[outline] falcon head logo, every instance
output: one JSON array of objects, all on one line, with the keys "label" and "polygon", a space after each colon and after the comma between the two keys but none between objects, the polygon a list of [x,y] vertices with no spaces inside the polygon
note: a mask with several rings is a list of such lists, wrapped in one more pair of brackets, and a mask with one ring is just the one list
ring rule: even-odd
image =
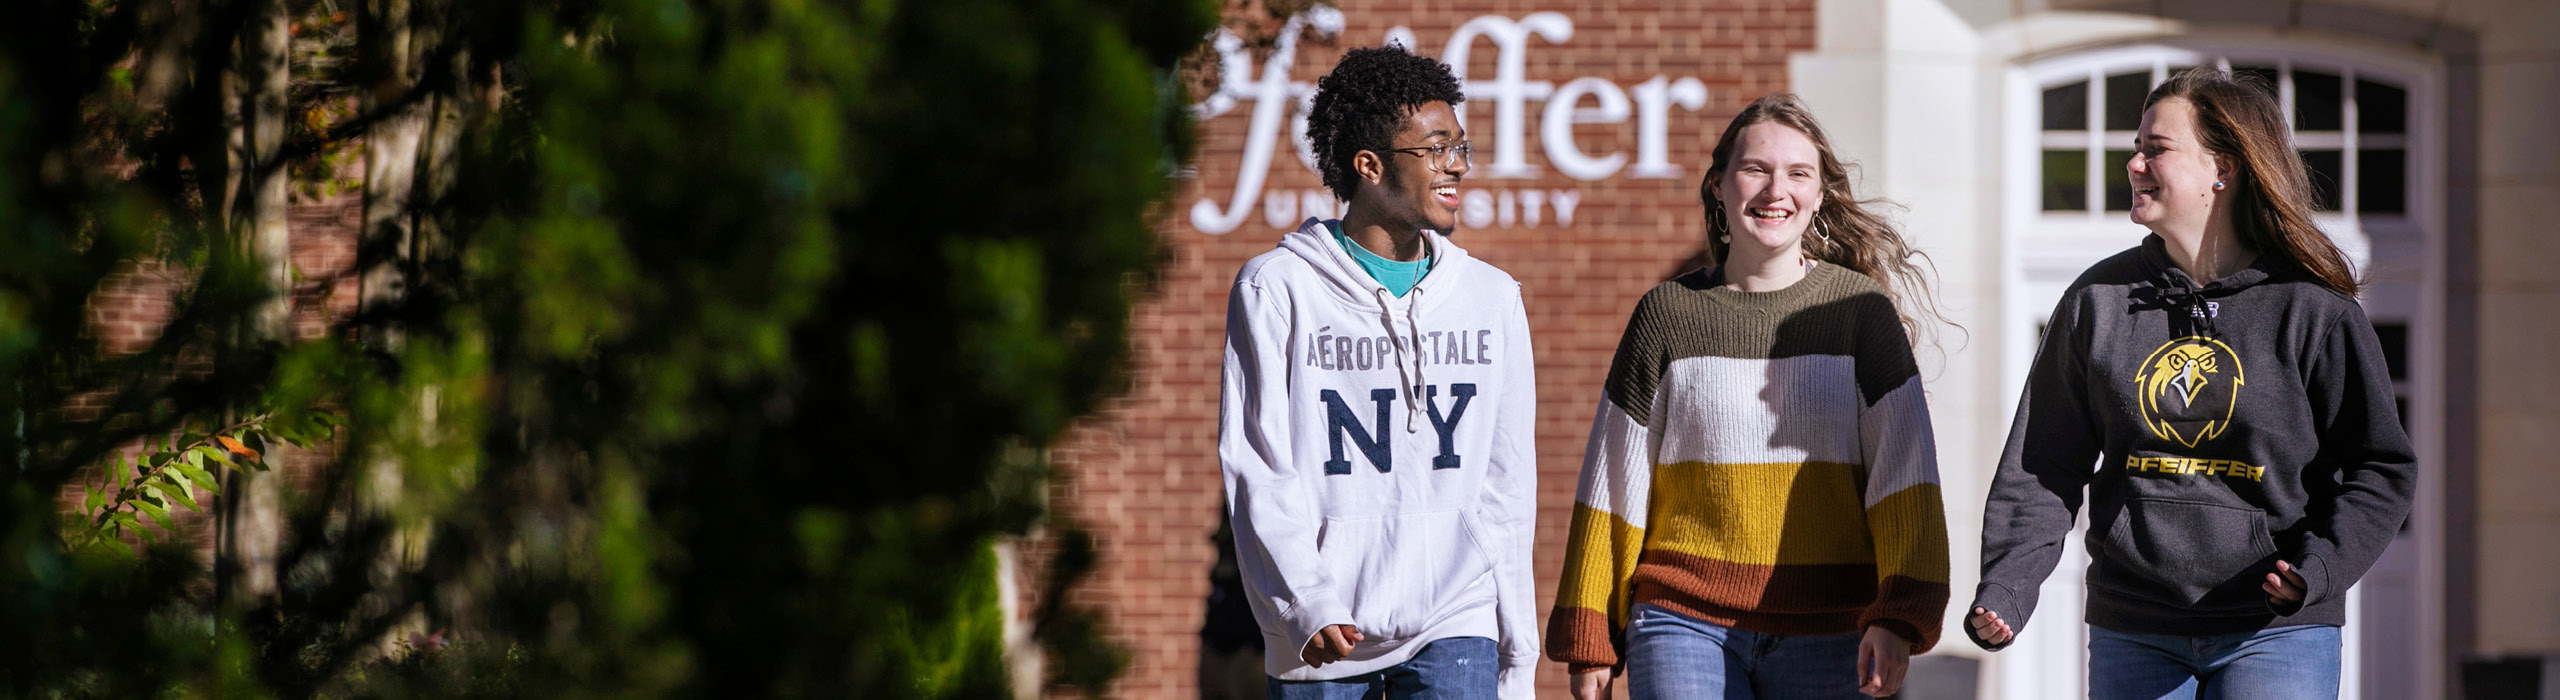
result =
[{"label": "falcon head logo", "polygon": [[2218,340],[2197,335],[2170,341],[2151,354],[2140,366],[2135,382],[2140,392],[2140,406],[2147,429],[2157,436],[2192,448],[2223,433],[2229,426],[2245,376],[2236,353]]}]

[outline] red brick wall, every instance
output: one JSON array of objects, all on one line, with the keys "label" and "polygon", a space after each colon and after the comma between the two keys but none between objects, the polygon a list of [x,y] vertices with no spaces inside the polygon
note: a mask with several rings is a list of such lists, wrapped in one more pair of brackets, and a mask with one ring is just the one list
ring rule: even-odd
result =
[{"label": "red brick wall", "polygon": [[[363,200],[358,192],[340,192],[327,197],[296,196],[288,209],[289,257],[300,286],[292,293],[291,331],[299,340],[319,337],[332,324],[353,314],[358,303],[357,282],[352,274]],[[173,312],[172,295],[190,272],[174,266],[146,262],[111,275],[90,298],[90,331],[108,354],[138,353],[157,341]],[[296,489],[313,486],[334,452],[331,443],[307,450],[286,445],[273,445],[267,462]],[[218,508],[218,500],[198,495],[203,512],[171,508],[178,539],[189,544],[203,562],[210,566],[215,535],[210,515]],[[82,470],[58,492],[57,502],[65,512],[84,512],[86,489],[104,484],[111,493],[132,474],[108,475],[103,466]],[[75,401],[73,411],[102,411],[108,396],[98,395]],[[127,459],[136,459],[157,449],[137,440],[120,448]],[[341,172],[340,177],[354,177],[359,172]]]},{"label": "red brick wall", "polygon": [[[1696,252],[1703,238],[1695,188],[1714,140],[1730,116],[1760,94],[1786,89],[1788,55],[1814,48],[1813,0],[1713,0],[1697,2],[1523,0],[1392,2],[1343,0],[1344,30],[1335,42],[1301,44],[1289,77],[1312,84],[1345,49],[1380,43],[1391,25],[1411,27],[1421,54],[1439,58],[1453,31],[1473,18],[1492,14],[1517,20],[1537,12],[1560,12],[1572,21],[1572,36],[1559,44],[1534,35],[1528,42],[1525,79],[1558,84],[1590,75],[1628,90],[1655,76],[1696,78],[1708,88],[1704,109],[1669,109],[1669,161],[1684,170],[1677,179],[1636,179],[1625,169],[1606,179],[1581,181],[1556,172],[1538,137],[1544,101],[1527,101],[1523,129],[1527,163],[1542,172],[1531,179],[1495,179],[1487,175],[1495,146],[1495,107],[1482,91],[1471,90],[1467,122],[1478,153],[1465,189],[1576,191],[1582,196],[1568,227],[1546,211],[1536,227],[1524,222],[1462,230],[1454,240],[1524,283],[1538,363],[1540,492],[1537,568],[1542,611],[1551,599],[1586,434],[1611,353],[1635,298]],[[1189,213],[1199,199],[1228,207],[1247,143],[1254,101],[1246,101],[1204,123],[1196,176],[1176,194],[1164,238],[1172,252],[1159,295],[1137,308],[1134,320],[1135,380],[1128,394],[1055,450],[1063,475],[1056,506],[1092,527],[1102,548],[1102,568],[1075,596],[1103,610],[1134,661],[1110,698],[1191,698],[1215,524],[1222,497],[1215,451],[1222,335],[1227,289],[1242,262],[1275,246],[1281,231],[1265,224],[1259,205],[1234,231],[1213,236],[1194,227]],[[1637,156],[1637,119],[1623,124],[1577,126],[1574,137],[1585,154]],[[1322,186],[1285,140],[1277,148],[1264,193],[1294,197]],[[1477,39],[1466,71],[1470,82],[1494,78],[1499,51],[1490,39]],[[1563,697],[1562,667],[1541,667],[1543,696]]]}]

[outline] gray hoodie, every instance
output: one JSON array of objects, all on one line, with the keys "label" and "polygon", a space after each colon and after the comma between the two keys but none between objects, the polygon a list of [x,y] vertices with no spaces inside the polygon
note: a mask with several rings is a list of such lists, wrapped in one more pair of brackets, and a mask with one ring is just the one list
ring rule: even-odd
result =
[{"label": "gray hoodie", "polygon": [[[2287,625],[2342,625],[2346,591],[2378,558],[2407,516],[2414,488],[2415,457],[2398,419],[2383,354],[2361,306],[2279,255],[2263,255],[2248,269],[2200,287],[2173,264],[2157,235],[2092,267],[2073,283],[2052,314],[1985,506],[1982,581],[1974,602],[2021,631],[2034,611],[2040,584],[2058,562],[2086,486],[2090,507],[2087,622],[2119,632],[2182,635],[2226,634]],[[2279,559],[2294,564],[2306,581],[2304,602],[2279,609],[2260,587]]]}]

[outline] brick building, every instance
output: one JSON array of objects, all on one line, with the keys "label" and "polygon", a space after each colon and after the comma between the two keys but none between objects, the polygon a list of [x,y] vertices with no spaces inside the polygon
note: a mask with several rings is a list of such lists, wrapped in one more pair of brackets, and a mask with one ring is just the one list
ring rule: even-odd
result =
[{"label": "brick building", "polygon": [[[1390,11],[1353,3],[1300,15],[1269,56],[1229,53],[1223,113],[1204,119],[1196,172],[1177,193],[1166,239],[1172,254],[1159,295],[1138,308],[1133,324],[1138,381],[1111,411],[1059,449],[1064,507],[1094,529],[1105,545],[1103,565],[1090,585],[1137,655],[1118,697],[1191,697],[1194,658],[1222,493],[1215,447],[1226,294],[1241,263],[1272,248],[1312,208],[1331,219],[1338,206],[1294,142],[1303,130],[1295,106],[1345,49],[1381,43],[1390,31],[1408,30],[1418,53],[1449,59],[1463,55],[1469,100],[1462,108],[1478,153],[1463,190],[1461,245],[1523,283],[1538,365],[1541,553],[1561,550],[1583,443],[1611,355],[1634,299],[1696,253],[1703,242],[1696,177],[1723,122],[1760,93],[1785,90],[1788,57],[1814,47],[1814,4],[1809,0],[1745,0],[1740,2],[1636,4],[1601,11],[1539,14],[1531,3],[1430,4],[1418,11]],[[1570,144],[1540,129],[1554,109],[1577,109]],[[1552,157],[1562,148],[1570,158],[1624,161],[1613,173],[1584,162],[1578,177]],[[1553,593],[1556,559],[1539,560],[1541,600]],[[1479,36],[1465,48],[1450,48],[1453,31]],[[1591,95],[1570,106],[1549,97],[1562,92]],[[1561,695],[1559,672],[1547,688]]]},{"label": "brick building", "polygon": [[[1215,453],[1219,360],[1227,288],[1237,268],[1308,214],[1336,208],[1298,144],[1300,103],[1343,50],[1395,40],[1460,68],[1470,97],[1462,112],[1477,148],[1456,241],[1524,283],[1538,364],[1539,596],[1551,598],[1584,441],[1609,357],[1633,300],[1652,284],[1692,264],[1703,238],[1696,191],[1709,148],[1731,114],[1764,92],[1803,94],[1859,171],[1859,195],[1897,201],[1907,234],[1937,262],[1943,308],[1957,325],[1922,353],[1941,449],[1958,606],[1974,587],[1981,502],[2044,312],[2079,269],[2143,236],[2120,212],[2125,108],[2171,69],[2202,64],[2263,71],[2281,86],[2307,160],[2331,185],[2322,221],[2374,283],[2365,300],[2399,370],[2404,417],[2422,452],[2421,503],[2406,533],[2361,587],[2360,618],[2350,626],[2346,697],[2459,697],[2466,669],[2560,658],[2560,550],[2529,545],[2560,534],[2560,482],[2538,463],[2560,425],[2560,371],[2547,361],[2560,321],[2523,312],[2560,301],[2560,250],[2536,233],[2560,194],[2560,141],[2548,121],[2560,103],[2560,5],[2532,0],[2095,1],[2091,0],[1714,0],[1698,2],[1519,0],[1395,3],[1348,0],[1295,15],[1267,50],[1226,44],[1218,93],[1200,102],[1202,149],[1167,215],[1168,264],[1160,291],[1135,312],[1135,379],[1128,392],[1059,447],[1058,506],[1096,531],[1103,567],[1077,595],[1106,612],[1135,661],[1111,697],[1190,698],[1221,487]],[[1977,660],[1980,698],[2077,697],[2083,639],[2075,614],[2047,615],[2012,651],[1987,656],[1956,639],[1936,654]],[[2046,588],[2051,611],[2078,607],[2077,546]],[[1561,667],[1542,668],[1544,695],[1563,698]]]}]

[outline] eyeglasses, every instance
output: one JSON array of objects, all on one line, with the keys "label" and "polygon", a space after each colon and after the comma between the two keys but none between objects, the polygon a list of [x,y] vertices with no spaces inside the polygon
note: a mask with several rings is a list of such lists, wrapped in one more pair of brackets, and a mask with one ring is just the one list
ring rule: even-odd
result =
[{"label": "eyeglasses", "polygon": [[[1459,141],[1452,143],[1441,143],[1428,146],[1394,149],[1389,151],[1423,157],[1438,170],[1445,171],[1458,166],[1461,162],[1471,164],[1472,148],[1471,141]],[[1415,153],[1417,151],[1428,153]]]}]

